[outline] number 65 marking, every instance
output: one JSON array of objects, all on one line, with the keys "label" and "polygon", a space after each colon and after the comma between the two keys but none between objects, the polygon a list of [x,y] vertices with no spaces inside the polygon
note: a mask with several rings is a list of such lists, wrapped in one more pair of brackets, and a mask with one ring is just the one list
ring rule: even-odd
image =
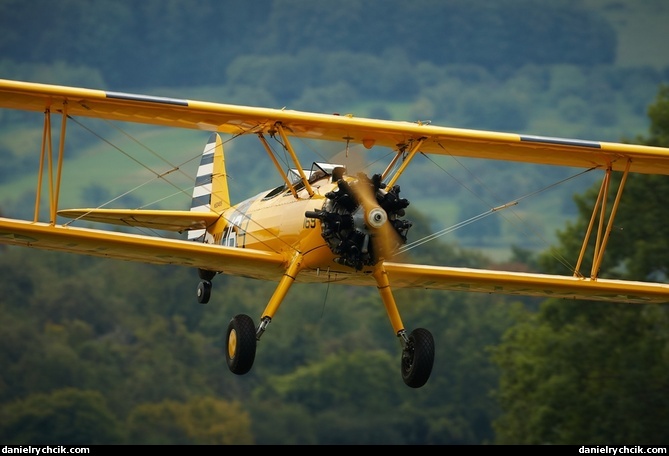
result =
[{"label": "number 65 marking", "polygon": [[304,228],[307,229],[315,228],[316,226],[316,219],[308,218],[305,217],[303,225]]}]

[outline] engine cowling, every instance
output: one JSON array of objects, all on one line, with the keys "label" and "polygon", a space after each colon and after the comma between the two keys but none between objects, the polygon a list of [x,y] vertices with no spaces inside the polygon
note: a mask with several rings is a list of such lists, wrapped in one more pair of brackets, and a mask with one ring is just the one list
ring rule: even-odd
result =
[{"label": "engine cowling", "polygon": [[365,266],[372,266],[383,258],[388,256],[406,243],[408,230],[413,225],[410,221],[402,219],[405,214],[404,209],[409,205],[409,201],[399,197],[400,188],[397,184],[387,191],[385,184],[381,182],[381,175],[376,174],[370,178],[361,172],[351,182],[340,178],[336,189],[327,193],[325,203],[320,210],[305,212],[306,217],[319,219],[321,223],[321,234],[333,253],[339,256],[334,261],[360,271]]}]

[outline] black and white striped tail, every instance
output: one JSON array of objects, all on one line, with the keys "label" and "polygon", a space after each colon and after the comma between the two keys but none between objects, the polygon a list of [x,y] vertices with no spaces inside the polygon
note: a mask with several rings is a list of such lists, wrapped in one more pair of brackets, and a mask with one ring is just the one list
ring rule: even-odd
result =
[{"label": "black and white striped tail", "polygon": [[[199,166],[197,170],[190,211],[207,212],[211,211],[213,186],[214,162],[217,140],[221,141],[215,132],[210,137],[204,149]],[[191,230],[188,234],[188,239],[201,242],[214,243],[213,235],[205,229]]]}]

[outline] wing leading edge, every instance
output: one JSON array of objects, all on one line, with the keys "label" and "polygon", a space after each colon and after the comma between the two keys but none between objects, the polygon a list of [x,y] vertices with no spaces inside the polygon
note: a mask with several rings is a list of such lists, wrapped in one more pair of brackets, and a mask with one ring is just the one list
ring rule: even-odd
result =
[{"label": "wing leading edge", "polygon": [[535,136],[434,126],[422,123],[390,121],[265,108],[252,107],[123,93],[5,80],[0,80],[0,107],[36,111],[65,112],[69,115],[91,117],[235,134],[272,133],[279,122],[288,135],[305,138],[362,144],[367,148],[375,146],[396,148],[423,140],[420,151],[425,153],[587,168],[611,168],[617,171],[625,170],[627,162],[631,161],[630,172],[669,175],[669,148]]}]

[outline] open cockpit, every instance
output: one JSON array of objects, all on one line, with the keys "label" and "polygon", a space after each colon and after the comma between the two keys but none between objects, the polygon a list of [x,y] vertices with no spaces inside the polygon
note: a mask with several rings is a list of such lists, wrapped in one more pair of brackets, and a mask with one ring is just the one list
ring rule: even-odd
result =
[{"label": "open cockpit", "polygon": [[[341,179],[346,172],[346,167],[342,165],[318,162],[313,162],[310,170],[302,170],[309,184],[313,184],[326,178],[329,183],[333,183]],[[286,174],[294,191],[297,192],[305,188],[305,184],[300,173],[296,168],[291,168]],[[287,195],[292,193],[288,184],[283,184],[273,189],[263,197],[264,200],[271,199],[281,194]]]}]

